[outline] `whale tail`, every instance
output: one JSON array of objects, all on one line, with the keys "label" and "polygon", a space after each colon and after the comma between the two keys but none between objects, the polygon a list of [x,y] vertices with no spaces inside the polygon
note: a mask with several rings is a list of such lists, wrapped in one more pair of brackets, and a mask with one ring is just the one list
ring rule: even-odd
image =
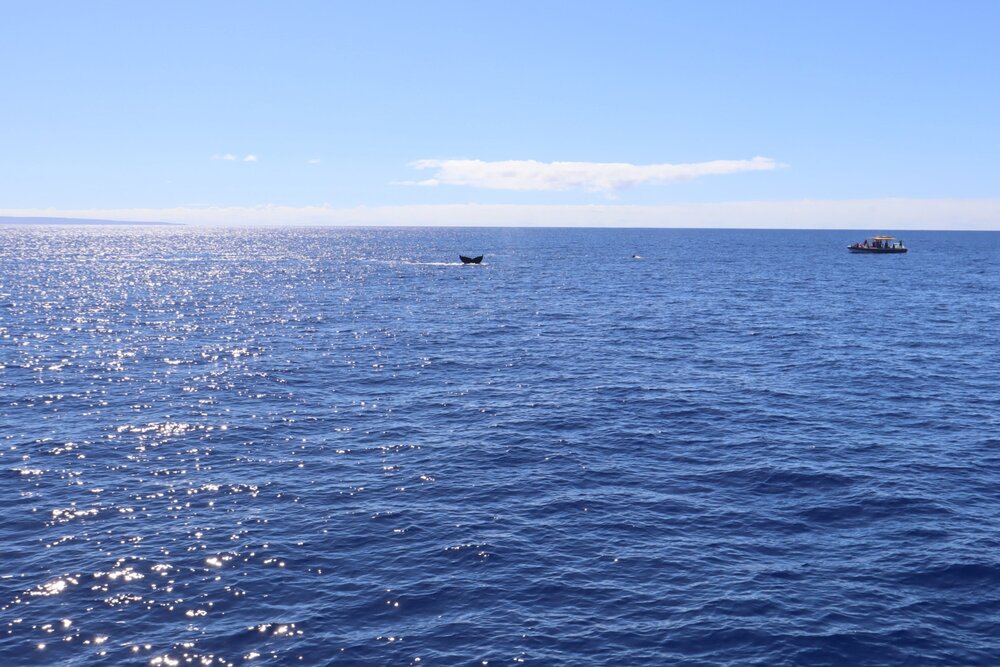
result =
[{"label": "whale tail", "polygon": [[463,264],[477,264],[481,263],[483,259],[482,255],[472,258],[466,256],[460,255],[460,258]]}]

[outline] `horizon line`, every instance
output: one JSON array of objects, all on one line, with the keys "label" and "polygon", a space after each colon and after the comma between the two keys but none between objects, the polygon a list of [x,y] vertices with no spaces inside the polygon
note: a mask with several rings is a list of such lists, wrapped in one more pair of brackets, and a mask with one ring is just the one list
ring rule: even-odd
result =
[{"label": "horizon line", "polygon": [[337,207],[328,204],[308,206],[287,206],[268,204],[249,206],[183,206],[158,208],[0,209],[0,224],[61,224],[164,225],[247,227],[261,226],[334,227],[376,227],[622,228],[747,229],[803,229],[860,230],[875,229],[955,231],[1000,231],[1000,198],[948,199],[883,198],[879,199],[825,200],[808,199],[658,204],[481,204],[477,203],[396,205]]},{"label": "horizon line", "polygon": [[92,218],[72,218],[36,217],[47,222],[35,222],[31,216],[22,216],[12,223],[9,216],[0,216],[0,226],[17,227],[21,226],[54,227],[167,227],[193,229],[354,229],[389,230],[396,229],[555,229],[630,230],[688,230],[751,231],[824,231],[869,232],[875,230],[890,232],[936,232],[999,233],[1000,229],[912,228],[873,227],[761,227],[727,226],[662,226],[658,227],[638,225],[595,226],[543,225],[443,225],[409,224],[316,223],[312,224],[280,223],[185,223],[173,222],[105,220]]}]

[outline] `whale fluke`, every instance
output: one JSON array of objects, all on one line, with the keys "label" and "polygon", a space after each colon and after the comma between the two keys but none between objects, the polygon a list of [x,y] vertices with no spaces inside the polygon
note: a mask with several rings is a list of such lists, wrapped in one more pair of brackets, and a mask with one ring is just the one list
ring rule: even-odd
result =
[{"label": "whale fluke", "polygon": [[482,255],[472,258],[466,256],[460,255],[460,258],[463,264],[477,264],[481,263],[483,259]]}]

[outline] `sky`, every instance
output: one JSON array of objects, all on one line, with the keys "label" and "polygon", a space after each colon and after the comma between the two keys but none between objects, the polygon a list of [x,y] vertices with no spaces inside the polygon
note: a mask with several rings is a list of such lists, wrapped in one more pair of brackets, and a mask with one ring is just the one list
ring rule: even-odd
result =
[{"label": "sky", "polygon": [[0,0],[0,214],[143,219],[196,223],[345,224],[473,224],[1000,229],[1000,1],[896,2],[559,1],[449,2],[224,1]]}]

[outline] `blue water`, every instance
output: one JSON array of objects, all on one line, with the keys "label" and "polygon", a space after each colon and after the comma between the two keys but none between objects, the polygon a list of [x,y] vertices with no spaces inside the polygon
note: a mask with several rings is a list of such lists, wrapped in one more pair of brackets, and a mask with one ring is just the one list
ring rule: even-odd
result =
[{"label": "blue water", "polygon": [[[225,230],[0,227],[0,663],[88,665],[668,665],[996,665],[1000,655],[1000,234],[906,232],[909,255],[856,256],[845,249],[865,232],[637,230]],[[487,255],[482,267],[457,265],[458,253]]]}]

